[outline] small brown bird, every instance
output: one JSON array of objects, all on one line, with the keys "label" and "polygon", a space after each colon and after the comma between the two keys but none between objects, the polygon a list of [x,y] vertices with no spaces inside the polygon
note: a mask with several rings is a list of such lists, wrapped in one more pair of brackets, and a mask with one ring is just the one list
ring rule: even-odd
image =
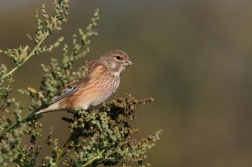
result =
[{"label": "small brown bird", "polygon": [[37,114],[54,111],[63,110],[74,112],[76,108],[80,108],[84,110],[90,109],[99,105],[103,102],[107,100],[111,95],[115,93],[115,92],[119,86],[120,82],[120,76],[124,71],[127,66],[133,65],[133,64],[126,53],[120,50],[114,50],[112,51],[108,51],[97,60],[91,61],[87,66],[88,69],[86,75],[80,82],[76,82],[67,87],[64,88],[59,91],[60,95],[53,98],[52,103],[49,107],[43,109],[36,113]]}]

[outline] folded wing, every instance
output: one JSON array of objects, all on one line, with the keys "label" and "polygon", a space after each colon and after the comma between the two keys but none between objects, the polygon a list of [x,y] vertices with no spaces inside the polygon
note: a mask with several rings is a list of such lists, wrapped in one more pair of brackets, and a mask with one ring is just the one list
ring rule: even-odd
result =
[{"label": "folded wing", "polygon": [[75,82],[59,90],[58,94],[60,95],[54,97],[51,104],[52,104],[60,100],[73,93],[77,91],[82,87],[83,87],[87,84],[92,82],[93,78],[95,77],[94,74],[98,66],[102,66],[102,65],[99,61],[95,60],[97,61],[93,61],[88,64],[88,69],[85,78],[84,78],[80,81],[79,82]]}]

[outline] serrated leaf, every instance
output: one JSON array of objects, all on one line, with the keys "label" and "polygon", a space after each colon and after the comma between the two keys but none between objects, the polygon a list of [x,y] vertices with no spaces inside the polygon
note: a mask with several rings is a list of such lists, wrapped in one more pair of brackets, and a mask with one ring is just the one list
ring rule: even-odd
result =
[{"label": "serrated leaf", "polygon": [[2,65],[2,74],[5,75],[6,74],[8,70],[6,66],[3,64]]},{"label": "serrated leaf", "polygon": [[19,57],[20,62],[21,61],[25,59],[27,56],[27,51],[29,47],[27,44],[23,49],[20,56]]},{"label": "serrated leaf", "polygon": [[32,44],[33,42],[33,41],[32,37],[28,34],[26,34],[26,35],[30,41]]},{"label": "serrated leaf", "polygon": [[43,93],[39,91],[38,93],[40,98],[44,98],[44,97]]},{"label": "serrated leaf", "polygon": [[27,86],[27,90],[32,93],[35,94],[37,94],[37,92],[34,88],[28,87]]}]

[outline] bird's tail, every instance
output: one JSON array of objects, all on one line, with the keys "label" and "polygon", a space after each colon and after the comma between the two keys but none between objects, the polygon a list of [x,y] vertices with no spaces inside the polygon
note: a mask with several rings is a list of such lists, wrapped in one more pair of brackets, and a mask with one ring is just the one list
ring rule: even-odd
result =
[{"label": "bird's tail", "polygon": [[47,109],[49,108],[44,108],[46,109],[43,109],[39,111],[36,113],[35,112],[36,115],[47,112],[48,112],[52,111]]},{"label": "bird's tail", "polygon": [[34,114],[36,114],[37,115],[43,113],[51,112],[60,110],[57,103],[55,103],[46,108],[41,110]]}]

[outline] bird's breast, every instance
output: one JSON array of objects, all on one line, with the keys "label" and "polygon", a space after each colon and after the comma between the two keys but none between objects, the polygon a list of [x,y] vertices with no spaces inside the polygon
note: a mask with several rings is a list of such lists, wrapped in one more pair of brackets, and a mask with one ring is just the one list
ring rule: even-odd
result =
[{"label": "bird's breast", "polygon": [[119,86],[120,82],[120,78],[118,77],[111,76],[111,77],[104,78],[102,79],[94,85],[95,90],[93,95],[92,96],[92,103],[89,105],[96,106],[107,100],[112,94],[114,94]]},{"label": "bird's breast", "polygon": [[92,82],[85,86],[79,91],[74,94],[75,97],[79,97],[75,99],[74,102],[73,106],[77,106],[83,109],[87,109],[91,106],[94,107],[99,105],[103,102],[107,100],[112,94],[114,94],[119,86],[120,82],[120,77],[115,77],[111,75],[101,75]]},{"label": "bird's breast", "polygon": [[111,96],[114,92],[115,94],[115,92],[119,86],[120,82],[120,78],[118,77],[111,76],[111,77],[104,79],[101,84],[102,86],[99,88],[99,85],[97,85],[97,89],[100,89],[100,90],[102,93],[103,94],[106,96]]}]

